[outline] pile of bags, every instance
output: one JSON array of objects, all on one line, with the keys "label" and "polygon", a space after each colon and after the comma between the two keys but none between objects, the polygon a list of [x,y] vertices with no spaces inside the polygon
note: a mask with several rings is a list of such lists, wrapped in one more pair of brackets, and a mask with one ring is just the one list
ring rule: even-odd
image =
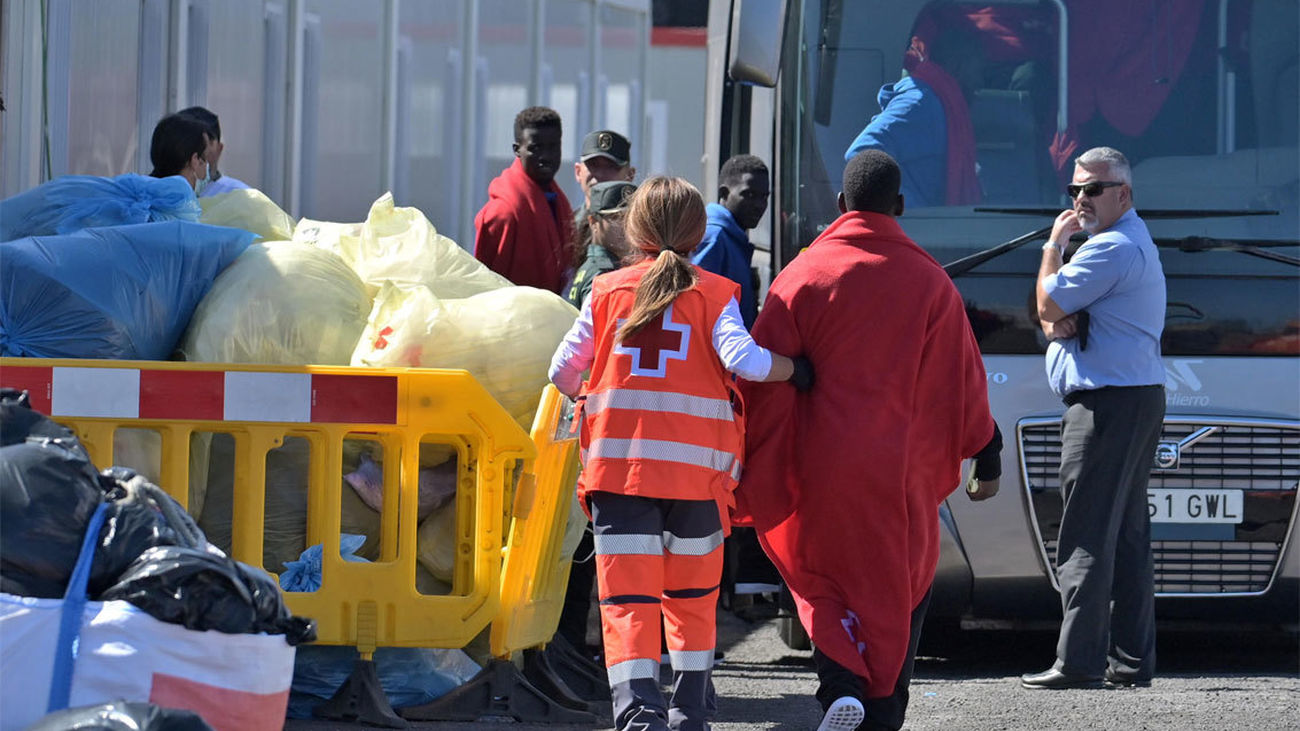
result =
[{"label": "pile of bags", "polygon": [[[397,207],[389,193],[376,200],[364,222],[296,221],[253,188],[197,200],[183,178],[66,176],[0,203],[0,355],[13,356],[292,365],[410,366],[466,369],[477,378],[523,428],[530,428],[552,354],[578,313],[564,299],[548,291],[514,286],[438,231],[418,209]],[[425,594],[450,594],[457,553],[457,496],[462,468],[452,445],[424,443],[420,452],[417,590]],[[310,449],[306,439],[290,438],[267,455],[264,569],[278,573],[321,547],[306,544]],[[196,432],[191,439],[189,506],[204,544],[229,551],[233,508],[234,444],[230,435]],[[341,529],[356,536],[352,550],[360,561],[378,559],[385,455],[372,440],[349,439],[344,449]],[[394,705],[426,702],[478,670],[471,661],[421,650],[377,655],[379,673]],[[351,648],[315,648],[299,655],[296,706],[300,713],[340,683],[350,669]],[[135,481],[158,482],[161,462],[161,435],[148,429],[118,430],[114,436],[115,461],[137,471]],[[42,582],[5,570],[2,589],[34,600],[60,602],[67,576]],[[87,594],[97,599],[146,601],[135,593],[110,594],[101,574],[120,576],[126,567],[95,564]],[[173,561],[169,552],[186,545],[160,530],[151,565]],[[565,552],[569,556],[585,521],[575,510]],[[64,567],[77,563],[77,546],[49,552]],[[34,534],[16,528],[6,539],[31,540]],[[173,608],[170,619],[185,620],[185,611]],[[89,515],[78,514],[72,524],[84,527]],[[286,589],[311,591],[310,582]]]},{"label": "pile of bags", "polygon": [[144,702],[195,711],[217,729],[278,729],[287,706],[296,646],[316,637],[312,621],[290,615],[275,580],[263,571],[232,560],[208,542],[185,510],[163,491],[129,469],[115,467],[99,473],[72,431],[31,410],[25,395],[6,388],[0,392],[0,637],[0,730],[23,729],[47,713],[118,700]]},{"label": "pile of bags", "polygon": [[[550,358],[578,312],[551,291],[513,286],[437,230],[418,209],[396,207],[390,193],[374,202],[364,223],[341,223],[303,219],[296,224],[291,241],[265,241],[251,245],[215,282],[195,312],[178,350],[189,361],[297,365],[306,364],[458,368],[471,372],[525,429],[530,427],[547,375]],[[416,583],[423,593],[448,594],[455,560],[456,528],[454,496],[458,469],[452,448],[426,443],[421,453],[420,504],[427,507],[418,536],[421,568]],[[303,440],[290,439],[267,457],[266,568],[274,570],[305,551],[309,448]],[[345,447],[342,530],[368,537],[358,556],[376,559],[384,455],[359,439]],[[191,505],[201,504],[200,525],[219,546],[229,541],[234,463],[228,436],[213,438],[205,484],[192,486]],[[263,221],[268,215],[254,211],[243,220]]]}]

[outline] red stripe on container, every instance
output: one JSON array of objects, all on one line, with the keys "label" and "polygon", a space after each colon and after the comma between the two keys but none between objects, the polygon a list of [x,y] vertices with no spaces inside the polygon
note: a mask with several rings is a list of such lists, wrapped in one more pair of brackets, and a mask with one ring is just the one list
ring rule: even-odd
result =
[{"label": "red stripe on container", "polygon": [[222,420],[224,405],[224,371],[201,371],[141,370],[139,416],[143,419],[167,419]]},{"label": "red stripe on container", "polygon": [[36,411],[46,415],[50,413],[52,405],[52,368],[36,366],[6,366],[0,369],[0,386],[28,391],[31,408]]},{"label": "red stripe on container", "polygon": [[651,32],[651,45],[659,46],[706,47],[708,38],[707,33],[707,28],[699,27],[654,27]]},{"label": "red stripe on container", "polygon": [[393,376],[366,376],[314,374],[312,378],[311,422],[346,423],[396,424],[397,420],[397,378]]}]

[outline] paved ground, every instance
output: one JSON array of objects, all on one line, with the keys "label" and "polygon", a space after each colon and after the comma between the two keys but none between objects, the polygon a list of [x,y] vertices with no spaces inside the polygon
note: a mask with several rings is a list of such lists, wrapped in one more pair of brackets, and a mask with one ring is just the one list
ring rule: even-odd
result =
[{"label": "paved ground", "polygon": [[[919,659],[906,728],[915,731],[996,731],[1058,729],[1137,731],[1250,729],[1264,731],[1300,729],[1300,654],[1295,639],[1273,635],[1215,636],[1165,633],[1160,640],[1161,673],[1150,689],[1079,691],[1024,691],[1017,686],[1019,673],[1040,670],[1050,664],[1055,637],[1044,633],[968,632],[940,654]],[[815,685],[809,653],[790,650],[779,640],[774,622],[749,624],[725,612],[720,615],[720,645],[727,654],[714,673],[720,708],[714,731],[812,731],[821,717],[812,695]],[[608,717],[595,726],[517,724],[504,719],[488,719],[475,723],[420,723],[412,727],[442,731],[481,731],[498,727],[512,731],[569,731],[609,727]],[[289,722],[290,731],[361,728],[315,722]]]}]

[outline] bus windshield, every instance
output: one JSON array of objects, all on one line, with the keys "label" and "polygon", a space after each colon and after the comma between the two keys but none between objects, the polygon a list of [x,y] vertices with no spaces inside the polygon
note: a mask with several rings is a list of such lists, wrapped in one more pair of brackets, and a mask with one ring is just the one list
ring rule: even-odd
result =
[{"label": "bus windshield", "polygon": [[[1295,49],[1300,46],[1300,21],[1295,0],[1194,0],[1149,3],[1124,0],[1044,0],[1040,2],[927,2],[861,3],[838,0],[792,1],[778,93],[777,196],[781,214],[774,257],[783,265],[839,214],[834,203],[847,156],[865,147],[885,148],[903,167],[906,211],[900,221],[909,234],[945,265],[1046,226],[1069,203],[1064,191],[1078,153],[1103,144],[1124,151],[1133,166],[1134,201],[1161,249],[1169,301],[1163,346],[1165,355],[1300,355],[1300,283],[1297,279],[1300,229],[1300,86]],[[984,353],[1042,353],[1046,345],[1033,314],[1033,286],[1040,253],[1034,242],[979,263],[955,278]]]}]

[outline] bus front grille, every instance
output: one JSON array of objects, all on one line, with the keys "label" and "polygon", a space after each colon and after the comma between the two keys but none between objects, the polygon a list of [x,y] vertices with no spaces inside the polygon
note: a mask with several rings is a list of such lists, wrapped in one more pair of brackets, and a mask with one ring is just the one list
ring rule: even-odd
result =
[{"label": "bus front grille", "polygon": [[[1269,542],[1207,541],[1153,541],[1156,593],[1162,595],[1208,594],[1246,594],[1261,593],[1267,589],[1274,573],[1279,555],[1280,544]],[[1044,541],[1048,561],[1055,566],[1057,547],[1057,540]]]},{"label": "bus front grille", "polygon": [[[1156,593],[1165,596],[1195,596],[1261,594],[1270,588],[1294,522],[1297,488],[1300,483],[1300,422],[1178,417],[1166,420],[1162,431],[1163,465],[1153,462],[1149,490],[1241,491],[1243,511],[1238,523],[1152,523]],[[1031,508],[1030,515],[1047,567],[1055,567],[1062,503],[1059,487],[1060,419],[1025,419],[1018,426],[1022,476]],[[1054,571],[1047,571],[1055,586]]]}]

